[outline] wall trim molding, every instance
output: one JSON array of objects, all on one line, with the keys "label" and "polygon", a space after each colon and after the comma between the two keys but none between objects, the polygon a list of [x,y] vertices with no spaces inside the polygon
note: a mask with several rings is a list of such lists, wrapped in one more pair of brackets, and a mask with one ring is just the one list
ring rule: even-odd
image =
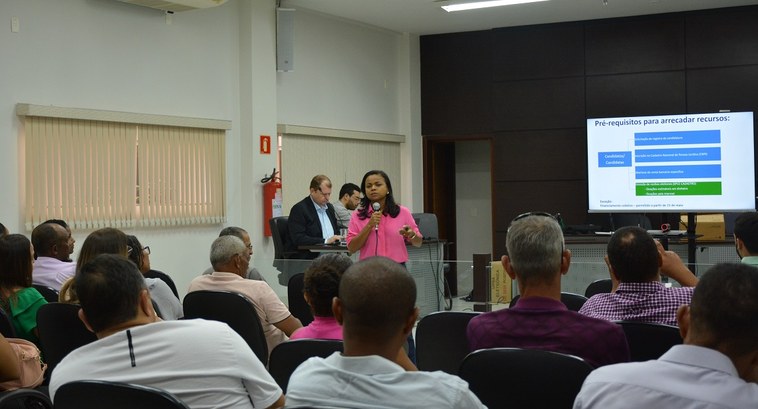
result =
[{"label": "wall trim molding", "polygon": [[232,128],[232,121],[228,120],[186,117],[178,116],[137,113],[80,108],[62,107],[18,103],[16,107],[16,115],[21,116],[31,116],[100,121],[126,123],[197,128],[229,130]]},{"label": "wall trim molding", "polygon": [[278,124],[277,129],[278,133],[283,134],[325,137],[362,140],[402,143],[406,142],[406,135],[382,133],[328,128],[324,128],[286,124]]}]

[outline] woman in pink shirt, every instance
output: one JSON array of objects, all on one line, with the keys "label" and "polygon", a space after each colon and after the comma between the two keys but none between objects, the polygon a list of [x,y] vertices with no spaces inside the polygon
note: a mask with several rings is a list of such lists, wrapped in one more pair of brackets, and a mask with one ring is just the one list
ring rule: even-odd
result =
[{"label": "woman in pink shirt", "polygon": [[378,170],[371,170],[364,175],[361,185],[363,195],[360,206],[352,215],[349,225],[347,239],[348,250],[352,253],[360,250],[360,260],[373,256],[384,256],[402,264],[408,262],[408,253],[406,247],[406,243],[419,247],[422,243],[422,237],[410,212],[407,208],[396,203],[392,194],[392,187],[390,179],[385,172]]},{"label": "woman in pink shirt", "polygon": [[293,332],[289,339],[313,338],[343,340],[342,328],[336,320],[332,311],[332,299],[338,296],[338,291],[341,278],[343,274],[352,264],[352,259],[340,253],[326,253],[315,259],[304,273],[304,297],[311,309],[314,319],[311,323],[304,327],[298,329]]}]

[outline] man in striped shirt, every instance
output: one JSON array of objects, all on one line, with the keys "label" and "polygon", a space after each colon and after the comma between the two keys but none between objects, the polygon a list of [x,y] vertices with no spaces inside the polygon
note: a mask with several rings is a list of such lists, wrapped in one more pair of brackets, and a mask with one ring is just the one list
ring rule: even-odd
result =
[{"label": "man in striped shirt", "polygon": [[[693,293],[694,287],[698,280],[675,253],[663,250],[662,246],[653,239],[647,231],[639,227],[628,226],[616,230],[608,244],[605,260],[616,290],[610,293],[598,294],[590,298],[579,311],[583,315],[610,320],[628,320],[673,325],[677,325],[676,312],[679,306],[689,304]],[[681,288],[668,287],[661,282],[661,273],[681,283]]]}]

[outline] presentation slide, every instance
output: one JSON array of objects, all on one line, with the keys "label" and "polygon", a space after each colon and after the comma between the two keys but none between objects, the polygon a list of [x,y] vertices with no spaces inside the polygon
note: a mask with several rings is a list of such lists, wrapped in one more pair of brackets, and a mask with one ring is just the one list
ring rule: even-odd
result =
[{"label": "presentation slide", "polygon": [[587,126],[589,212],[707,212],[746,211],[755,209],[754,143],[753,112],[728,112],[722,113],[588,119]]}]

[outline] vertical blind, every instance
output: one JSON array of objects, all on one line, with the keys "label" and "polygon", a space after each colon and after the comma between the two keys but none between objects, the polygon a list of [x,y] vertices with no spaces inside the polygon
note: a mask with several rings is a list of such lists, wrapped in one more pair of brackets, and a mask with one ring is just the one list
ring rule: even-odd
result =
[{"label": "vertical blind", "polygon": [[34,116],[25,116],[25,181],[26,189],[25,218],[26,228],[30,229],[47,219],[56,218],[67,220],[73,228],[90,229],[108,227],[158,226],[215,223],[223,222],[225,218],[225,130],[208,129]]}]

